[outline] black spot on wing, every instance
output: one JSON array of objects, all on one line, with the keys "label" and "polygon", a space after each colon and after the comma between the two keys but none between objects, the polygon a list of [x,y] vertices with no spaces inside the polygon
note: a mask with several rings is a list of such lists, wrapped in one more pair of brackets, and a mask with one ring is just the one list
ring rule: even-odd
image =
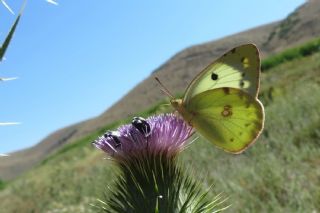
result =
[{"label": "black spot on wing", "polygon": [[211,79],[215,81],[216,80],[218,79],[218,75],[214,73],[211,74]]}]

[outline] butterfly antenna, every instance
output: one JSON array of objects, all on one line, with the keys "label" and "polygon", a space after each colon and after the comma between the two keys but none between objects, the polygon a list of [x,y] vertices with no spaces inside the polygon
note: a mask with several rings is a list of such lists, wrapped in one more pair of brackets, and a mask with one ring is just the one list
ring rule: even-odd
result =
[{"label": "butterfly antenna", "polygon": [[168,103],[164,103],[166,104],[162,104],[159,106],[170,106],[172,104]]},{"label": "butterfly antenna", "polygon": [[158,77],[155,77],[155,79],[159,84],[161,88],[160,88],[163,93],[164,93],[172,99],[176,99],[175,98],[169,91],[161,82]]}]

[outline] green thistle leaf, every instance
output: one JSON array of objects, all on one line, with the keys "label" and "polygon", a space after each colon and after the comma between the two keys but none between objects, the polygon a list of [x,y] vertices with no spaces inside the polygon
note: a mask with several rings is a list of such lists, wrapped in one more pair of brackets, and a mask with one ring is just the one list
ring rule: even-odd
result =
[{"label": "green thistle leaf", "polygon": [[25,0],[22,6],[18,16],[17,17],[9,32],[0,48],[0,60],[1,62],[7,49],[10,43],[15,31],[18,24],[23,11],[26,3],[26,0]]}]

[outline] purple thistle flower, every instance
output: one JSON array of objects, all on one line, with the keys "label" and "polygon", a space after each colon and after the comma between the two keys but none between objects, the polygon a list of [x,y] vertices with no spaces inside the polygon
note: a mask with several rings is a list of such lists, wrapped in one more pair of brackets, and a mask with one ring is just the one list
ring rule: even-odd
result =
[{"label": "purple thistle flower", "polygon": [[152,116],[146,119],[135,117],[131,124],[120,126],[117,131],[108,131],[93,142],[94,145],[116,159],[125,159],[145,153],[149,154],[166,153],[169,155],[173,156],[184,148],[188,144],[187,140],[193,133],[193,129],[182,119],[172,114],[164,114],[156,116]]}]

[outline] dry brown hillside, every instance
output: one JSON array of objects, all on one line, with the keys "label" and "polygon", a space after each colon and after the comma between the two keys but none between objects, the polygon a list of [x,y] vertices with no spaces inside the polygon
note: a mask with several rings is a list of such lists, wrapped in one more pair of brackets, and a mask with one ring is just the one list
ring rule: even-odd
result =
[{"label": "dry brown hillside", "polygon": [[154,76],[158,76],[173,93],[175,93],[183,91],[195,74],[199,72],[206,65],[221,54],[234,46],[243,43],[254,42],[260,49],[264,57],[273,53],[298,44],[320,35],[320,0],[312,0],[304,4],[292,13],[284,20],[255,28],[214,41],[190,47],[178,53],[157,69],[146,79],[133,88],[129,93],[99,116],[95,118],[70,126],[54,132],[35,146],[12,154],[13,156],[9,158],[2,158],[0,162],[0,178],[5,179],[10,179],[22,173],[41,160],[50,153],[59,148],[62,144],[69,143],[97,129],[115,121],[132,115],[145,109],[163,99],[163,96],[154,80]]}]

